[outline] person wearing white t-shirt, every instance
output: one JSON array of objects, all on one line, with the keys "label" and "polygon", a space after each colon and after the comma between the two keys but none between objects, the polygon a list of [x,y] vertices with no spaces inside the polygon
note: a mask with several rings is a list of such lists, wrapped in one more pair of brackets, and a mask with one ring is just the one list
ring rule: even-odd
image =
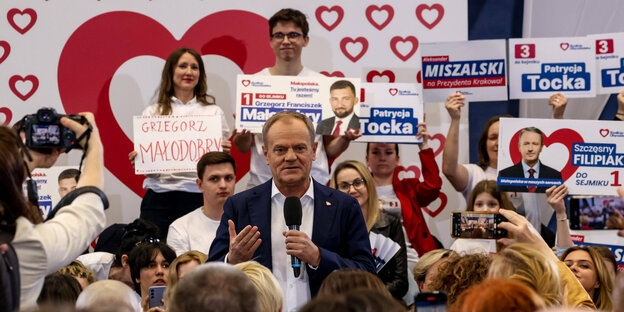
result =
[{"label": "person wearing white t-shirt", "polygon": [[[224,152],[229,152],[232,144],[228,141],[230,130],[222,109],[216,105],[216,99],[207,93],[206,75],[203,62],[198,52],[189,48],[180,48],[173,51],[166,60],[158,93],[157,103],[148,106],[143,112],[143,116],[168,115],[177,116],[200,115],[213,115],[221,118],[221,147]],[[142,187],[147,190],[141,202],[140,217],[157,225],[160,230],[160,238],[164,239],[167,235],[169,225],[175,220],[202,205],[202,196],[195,184],[195,174],[187,172],[174,172],[158,174],[147,174]],[[129,153],[129,160],[133,166],[137,154],[135,150]]]},{"label": "person wearing white t-shirt", "polygon": [[229,154],[222,152],[208,152],[198,161],[197,170],[198,177],[196,183],[203,196],[203,206],[200,207],[176,220],[170,225],[166,243],[175,251],[177,256],[191,250],[197,250],[207,255],[213,241],[223,213],[223,206],[226,200],[234,193],[236,177],[236,167],[234,158]]},{"label": "person wearing white t-shirt", "polygon": [[[311,76],[321,76],[321,74],[302,66],[301,55],[303,48],[307,46],[310,39],[308,35],[309,27],[305,15],[299,11],[292,9],[281,9],[269,19],[270,43],[276,58],[275,64],[255,74],[257,75]],[[354,131],[343,131],[340,136],[324,135],[326,136],[317,135],[314,140],[319,143],[316,152],[316,158],[312,165],[311,176],[321,184],[327,184],[330,178],[329,169],[329,159],[335,159],[348,148],[350,141],[361,137],[361,131]],[[266,164],[262,150],[262,146],[264,142],[261,134],[252,134],[248,129],[235,129],[233,142],[239,152],[244,153],[251,151],[248,189],[268,181],[272,176],[268,165]]]}]

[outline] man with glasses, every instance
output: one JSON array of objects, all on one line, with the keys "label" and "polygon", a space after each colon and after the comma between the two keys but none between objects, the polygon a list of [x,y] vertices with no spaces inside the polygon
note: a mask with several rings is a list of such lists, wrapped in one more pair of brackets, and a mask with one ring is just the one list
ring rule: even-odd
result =
[{"label": "man with glasses", "polygon": [[[305,15],[298,10],[287,8],[277,12],[269,19],[270,43],[276,57],[275,64],[260,71],[257,75],[277,75],[311,77],[316,76],[322,77],[321,74],[303,66],[301,59],[302,49],[309,44],[309,26]],[[316,159],[313,163],[311,174],[314,179],[322,184],[327,184],[329,180],[329,159],[335,159],[348,148],[350,141],[362,136],[360,132],[347,131],[338,136],[325,136],[317,135],[314,141],[319,143],[316,152]],[[252,134],[246,129],[235,129],[233,142],[239,152],[246,153],[251,150],[250,168],[249,172],[250,176],[247,188],[251,188],[267,181],[271,178],[271,173],[266,163],[262,152],[263,138],[261,134]]]}]

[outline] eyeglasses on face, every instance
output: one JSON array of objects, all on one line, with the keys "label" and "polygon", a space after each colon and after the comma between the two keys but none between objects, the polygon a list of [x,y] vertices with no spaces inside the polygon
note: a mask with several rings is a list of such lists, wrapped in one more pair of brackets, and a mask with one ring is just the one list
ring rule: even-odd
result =
[{"label": "eyeglasses on face", "polygon": [[281,32],[279,32],[271,34],[271,38],[275,39],[282,40],[286,37],[288,37],[289,40],[295,40],[305,35],[301,34],[303,33],[292,32],[285,34]]},{"label": "eyeglasses on face", "polygon": [[354,189],[358,189],[362,188],[365,184],[365,180],[361,178],[357,178],[351,183],[343,182],[338,185],[338,189],[341,191],[346,192],[348,192],[351,186],[355,187],[354,188]]}]

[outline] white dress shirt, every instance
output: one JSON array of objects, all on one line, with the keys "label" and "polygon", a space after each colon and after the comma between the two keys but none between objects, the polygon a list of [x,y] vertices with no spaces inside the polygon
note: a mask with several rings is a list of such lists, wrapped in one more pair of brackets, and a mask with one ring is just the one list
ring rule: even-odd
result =
[{"label": "white dress shirt", "polygon": [[348,115],[343,118],[339,118],[338,116],[335,116],[334,123],[331,130],[332,132],[329,134],[333,134],[334,131],[337,125],[338,121],[341,121],[339,132],[340,135],[344,134],[347,129],[348,131],[349,125],[349,124],[354,115],[354,112],[350,112],[352,113]]},{"label": "white dress shirt", "polygon": [[[277,188],[273,179],[272,185],[271,200],[271,239],[272,271],[279,282],[283,292],[285,301],[282,311],[296,311],[308,302],[311,298],[311,294],[309,286],[309,278],[306,271],[312,268],[306,265],[302,265],[301,273],[299,278],[295,278],[291,264],[291,256],[286,254],[285,238],[283,232],[289,231],[284,219],[284,214],[283,210],[285,197]],[[312,235],[314,214],[314,189],[312,180],[310,178],[310,184],[305,194],[301,197],[302,213],[302,223],[300,227],[300,231],[305,232],[311,239]]]}]

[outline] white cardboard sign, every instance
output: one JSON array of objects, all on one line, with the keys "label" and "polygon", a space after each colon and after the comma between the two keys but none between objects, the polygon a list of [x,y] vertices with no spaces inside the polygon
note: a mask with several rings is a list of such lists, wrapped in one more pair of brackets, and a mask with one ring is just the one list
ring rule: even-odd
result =
[{"label": "white cardboard sign", "polygon": [[587,36],[595,42],[596,57],[596,75],[598,80],[597,89],[597,94],[604,94],[619,93],[624,87],[624,33],[612,33],[608,34],[600,34]]}]

